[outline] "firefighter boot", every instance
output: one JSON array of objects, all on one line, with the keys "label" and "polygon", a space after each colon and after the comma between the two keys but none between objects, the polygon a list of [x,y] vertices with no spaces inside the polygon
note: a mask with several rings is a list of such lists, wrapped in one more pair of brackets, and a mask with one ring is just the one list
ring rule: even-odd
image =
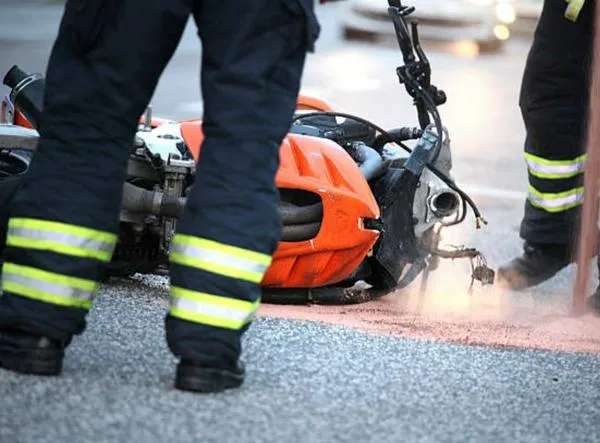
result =
[{"label": "firefighter boot", "polygon": [[62,371],[62,365],[66,343],[41,336],[13,329],[9,330],[0,330],[0,367],[12,371],[27,374],[50,376],[60,375]]},{"label": "firefighter boot", "polygon": [[216,366],[200,365],[189,360],[184,359],[178,364],[176,376],[175,387],[180,390],[197,392],[198,393],[215,393],[241,386],[244,380],[245,372],[245,368],[243,363],[239,361],[233,366]]},{"label": "firefighter boot", "polygon": [[565,245],[537,245],[526,242],[524,245],[524,251],[522,255],[513,259],[499,268],[497,278],[500,286],[510,290],[520,290],[535,286],[549,279],[573,262],[573,258],[569,247]]}]

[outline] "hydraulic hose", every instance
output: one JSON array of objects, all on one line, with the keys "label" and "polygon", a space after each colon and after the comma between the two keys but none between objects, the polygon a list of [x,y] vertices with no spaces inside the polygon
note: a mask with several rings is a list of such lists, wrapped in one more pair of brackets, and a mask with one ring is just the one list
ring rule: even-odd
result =
[{"label": "hydraulic hose", "polygon": [[385,163],[381,155],[375,150],[363,143],[354,143],[353,146],[354,153],[350,153],[358,163],[358,167],[367,181],[369,181],[381,173],[385,168]]},{"label": "hydraulic hose", "polygon": [[323,217],[323,206],[321,202],[306,206],[299,206],[286,202],[281,202],[279,208],[281,218],[284,225],[318,222]]},{"label": "hydraulic hose", "polygon": [[292,225],[284,225],[282,229],[282,241],[294,242],[303,241],[309,240],[317,236],[321,226],[321,222],[315,222],[313,223],[300,224]]},{"label": "hydraulic hose", "polygon": [[[124,185],[123,191],[122,208],[131,212],[146,213],[161,216],[180,218],[185,207],[186,199],[182,197],[176,197],[160,192],[147,190],[139,187],[127,182]],[[309,221],[303,222],[302,219],[312,219],[314,215],[318,215],[318,209],[316,205],[312,205],[302,209],[309,209],[308,211],[296,210],[290,210],[290,206],[284,206],[285,219],[288,221],[284,225],[282,231],[282,240],[292,242],[305,241],[314,238],[318,233],[321,226],[320,216],[314,221]]]}]

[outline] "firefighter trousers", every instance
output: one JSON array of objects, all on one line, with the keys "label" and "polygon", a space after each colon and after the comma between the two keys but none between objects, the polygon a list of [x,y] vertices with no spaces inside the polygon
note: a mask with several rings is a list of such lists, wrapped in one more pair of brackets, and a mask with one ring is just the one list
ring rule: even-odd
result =
[{"label": "firefighter trousers", "polygon": [[312,51],[319,29],[310,0],[87,0],[68,0],[46,72],[46,90],[38,150],[11,210],[2,277],[3,294],[0,298],[0,328],[19,328],[65,341],[83,332],[104,265],[111,259],[117,239],[118,222],[126,165],[137,125],[156,88],[158,80],[177,47],[190,15],[194,18],[202,45],[201,85],[204,104],[203,128],[205,136],[192,190],[172,244],[170,259],[171,303],[165,322],[169,348],[178,356],[200,362],[235,361],[241,352],[240,338],[252,320],[261,298],[259,284],[280,238],[281,226],[278,210],[278,194],[274,179],[279,163],[279,146],[291,124],[306,55]]},{"label": "firefighter trousers", "polygon": [[577,2],[568,3],[563,0],[545,0],[532,45],[526,63],[519,102],[526,131],[525,152],[529,184],[525,212],[520,231],[521,237],[530,243],[545,244],[574,245],[579,227],[579,215],[583,198],[583,180],[590,71],[593,40],[593,18],[594,0],[587,0],[577,16],[570,15]]}]

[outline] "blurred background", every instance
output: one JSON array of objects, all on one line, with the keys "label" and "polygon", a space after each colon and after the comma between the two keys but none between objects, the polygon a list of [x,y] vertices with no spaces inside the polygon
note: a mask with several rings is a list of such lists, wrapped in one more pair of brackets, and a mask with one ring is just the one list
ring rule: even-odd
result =
[{"label": "blurred background", "polygon": [[[449,130],[453,148],[454,178],[476,200],[489,223],[483,230],[476,230],[470,216],[461,226],[452,229],[446,234],[448,243],[474,245],[480,248],[494,267],[521,251],[521,243],[518,233],[527,186],[526,173],[522,150],[524,133],[518,102],[521,78],[533,32],[543,4],[543,0],[404,0],[402,4],[415,6],[412,18],[418,19],[421,39],[432,66],[432,82],[447,93],[448,101],[440,109],[444,124]],[[417,125],[417,116],[411,100],[396,77],[395,68],[403,63],[387,12],[388,0],[347,0],[315,6],[322,28],[315,52],[308,56],[301,93],[317,96],[327,101],[338,110],[355,114],[386,127]],[[31,72],[44,72],[50,50],[61,16],[64,0],[0,0],[0,73],[2,77],[14,63]],[[181,119],[201,116],[203,110],[199,80],[201,45],[196,35],[194,23],[190,20],[183,39],[160,81],[152,102],[154,116]],[[572,273],[568,272],[537,289],[545,293],[570,294]],[[469,283],[468,273],[461,272],[460,285]],[[1,88],[0,94],[6,94],[7,89]]]},{"label": "blurred background", "polygon": [[[411,17],[418,20],[421,38],[432,65],[432,81],[448,94],[448,102],[440,109],[453,138],[456,157],[462,160],[456,163],[456,173],[469,182],[519,192],[525,187],[521,155],[523,132],[518,103],[520,81],[533,31],[542,7],[543,0],[407,0],[402,3],[416,7]],[[338,108],[390,127],[416,123],[416,115],[410,99],[396,79],[395,68],[403,62],[395,39],[393,26],[387,15],[387,0],[345,0],[315,7],[322,29],[316,50],[307,60],[302,92],[325,99]],[[28,71],[44,72],[50,50],[61,16],[64,0],[0,0],[0,75],[4,75],[14,63]],[[178,119],[200,116],[203,110],[199,82],[201,44],[196,36],[194,22],[190,20],[181,44],[162,77],[152,101],[155,115]],[[503,165],[500,172],[489,163]],[[5,94],[7,90],[1,86],[0,93]]]}]

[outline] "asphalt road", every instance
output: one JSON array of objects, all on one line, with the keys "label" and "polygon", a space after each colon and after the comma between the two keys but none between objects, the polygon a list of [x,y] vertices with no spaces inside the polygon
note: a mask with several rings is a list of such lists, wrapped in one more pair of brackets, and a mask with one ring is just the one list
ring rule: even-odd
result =
[{"label": "asphalt road", "polygon": [[[600,442],[600,358],[595,355],[524,350],[502,350],[428,342],[365,333],[335,325],[260,317],[245,338],[245,357],[250,375],[243,389],[218,396],[197,396],[172,390],[175,362],[164,343],[163,320],[167,296],[165,282],[157,278],[117,282],[104,286],[89,317],[89,328],[70,348],[61,379],[38,379],[0,371],[0,442],[163,442],[167,441],[236,442],[482,442]],[[442,116],[453,137],[455,176],[478,200],[490,225],[476,234],[470,222],[450,233],[451,240],[467,241],[481,248],[493,266],[519,252],[518,228],[526,180],[521,148],[524,134],[517,104],[519,82],[527,50],[527,41],[513,41],[501,53],[470,58],[434,49],[430,51],[434,82],[448,93],[448,103],[442,107]],[[337,5],[321,9],[323,33],[315,53],[308,58],[303,91],[318,94],[346,111],[353,112],[386,126],[416,122],[416,114],[393,72],[400,60],[397,48],[340,41],[336,24]],[[61,10],[55,4],[43,2],[30,6],[7,1],[0,3],[0,74],[16,63],[29,71],[43,71]],[[160,83],[152,102],[155,114],[175,119],[201,115],[201,103],[197,75],[199,46],[191,26]],[[533,302],[568,304],[571,268],[529,294]],[[450,264],[437,282],[462,284],[461,265]]]},{"label": "asphalt road", "polygon": [[77,442],[310,442],[518,442],[597,442],[600,438],[600,379],[597,373],[600,358],[534,351],[502,351],[368,335],[338,327],[306,322],[259,319],[246,338],[245,349],[249,375],[246,385],[239,391],[202,397],[172,390],[174,362],[164,344],[162,326],[166,296],[163,290],[125,282],[104,290],[91,314],[89,331],[74,342],[61,380],[42,380],[5,373],[0,374],[0,441],[13,443],[70,441]]}]

